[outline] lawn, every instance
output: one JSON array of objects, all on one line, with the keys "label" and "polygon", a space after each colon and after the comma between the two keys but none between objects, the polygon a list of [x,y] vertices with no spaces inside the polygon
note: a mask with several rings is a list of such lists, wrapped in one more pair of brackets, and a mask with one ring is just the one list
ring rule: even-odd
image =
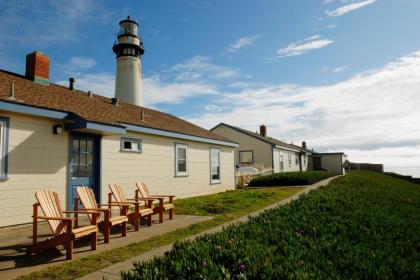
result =
[{"label": "lawn", "polygon": [[178,242],[172,251],[164,257],[160,257],[148,262],[135,264],[135,271],[123,273],[122,280],[147,279],[330,279],[420,279],[420,186],[399,179],[372,172],[355,172],[333,181],[326,187],[313,191],[288,205],[269,210],[245,223],[230,226],[221,232],[204,236],[192,241]]},{"label": "lawn", "polygon": [[213,216],[214,219],[192,225],[186,228],[176,230],[167,234],[156,236],[150,239],[94,255],[48,267],[48,268],[17,278],[21,280],[52,279],[74,279],[109,266],[115,263],[127,260],[132,257],[185,238],[232,220],[291,196],[301,190],[301,188],[262,188],[249,190],[240,189],[216,194],[185,199],[179,199],[175,201],[176,208],[175,213],[180,214]]}]

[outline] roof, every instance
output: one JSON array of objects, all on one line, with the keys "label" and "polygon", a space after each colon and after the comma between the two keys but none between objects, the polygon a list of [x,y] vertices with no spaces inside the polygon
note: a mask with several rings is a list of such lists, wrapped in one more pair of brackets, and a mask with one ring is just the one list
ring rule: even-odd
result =
[{"label": "roof", "polygon": [[[234,142],[203,128],[172,115],[147,108],[121,102],[116,106],[111,103],[111,99],[99,95],[93,94],[91,98],[87,92],[77,90],[73,92],[66,87],[52,83],[47,86],[38,84],[28,79],[24,76],[6,71],[0,69],[0,101],[4,101],[22,105],[27,105],[39,108],[56,110],[73,114],[87,121],[102,124],[118,126],[124,126],[124,124],[132,125],[189,135],[232,143]],[[10,100],[9,94],[12,81],[14,83],[15,95],[16,100]]]},{"label": "roof", "polygon": [[246,130],[241,128],[226,124],[227,123],[221,123],[209,130],[211,131],[220,126],[225,126],[229,128],[233,129],[249,136],[253,137],[270,144],[288,149],[293,149],[291,150],[300,151],[293,145],[291,145],[277,139],[270,137],[265,137],[257,133]]},{"label": "roof", "polygon": [[326,152],[318,153],[319,152],[315,153],[314,154],[322,156],[323,155],[341,155],[345,157],[347,157],[347,155],[343,152]]}]

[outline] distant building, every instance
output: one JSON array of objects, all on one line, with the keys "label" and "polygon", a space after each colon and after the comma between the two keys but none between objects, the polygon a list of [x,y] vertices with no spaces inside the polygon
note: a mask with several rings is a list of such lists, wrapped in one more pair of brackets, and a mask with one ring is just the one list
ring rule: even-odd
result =
[{"label": "distant building", "polygon": [[105,202],[109,191],[108,184],[121,183],[127,194],[134,196],[135,181],[146,182],[155,193],[173,194],[179,197],[188,197],[224,191],[235,187],[234,160],[234,149],[238,146],[233,141],[169,114],[142,107],[141,76],[141,59],[144,49],[137,31],[139,25],[130,18],[120,21],[120,30],[114,50],[117,58],[116,98],[108,98],[77,90],[74,79],[70,79],[69,87],[54,84],[49,81],[49,58],[41,52],[35,52],[28,55],[25,76],[0,70],[0,187],[1,191],[0,218],[0,227],[31,222],[32,206],[35,200],[34,194],[37,190],[46,188],[57,192],[68,209],[72,208],[75,187],[81,185],[89,186],[94,190],[97,200]]},{"label": "distant building", "polygon": [[274,172],[304,171],[308,170],[310,152],[293,145],[291,145],[277,139],[267,136],[267,128],[264,124],[260,126],[260,133],[256,133],[224,123],[221,123],[210,130],[213,132],[228,138],[237,143],[239,146],[235,148],[235,161],[237,166],[252,166],[262,171],[272,170]]}]

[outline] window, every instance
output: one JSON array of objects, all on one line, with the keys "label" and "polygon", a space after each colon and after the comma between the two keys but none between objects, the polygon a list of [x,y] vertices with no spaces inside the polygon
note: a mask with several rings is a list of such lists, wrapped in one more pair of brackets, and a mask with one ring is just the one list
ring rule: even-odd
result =
[{"label": "window", "polygon": [[138,139],[126,138],[121,138],[121,149],[119,149],[123,152],[132,152],[141,153],[142,151],[142,140]]},{"label": "window", "polygon": [[220,150],[211,148],[210,151],[210,167],[211,183],[220,183]]},{"label": "window", "polygon": [[291,153],[288,153],[288,165],[290,166],[292,163],[292,157]]},{"label": "window", "polygon": [[188,176],[188,146],[183,144],[176,144],[175,147],[175,176]]},{"label": "window", "polygon": [[8,174],[7,175],[8,155],[8,127],[9,119],[7,118],[1,118],[0,116],[0,179],[6,179]]},{"label": "window", "polygon": [[295,165],[299,165],[299,154],[296,153],[295,156]]},{"label": "window", "polygon": [[280,171],[284,171],[284,157],[283,152],[280,152],[280,157],[279,155],[280,161]]},{"label": "window", "polygon": [[239,151],[239,162],[242,163],[253,163],[253,151]]},{"label": "window", "polygon": [[308,164],[306,162],[307,157],[306,159],[306,155],[303,155],[303,161],[304,165]]}]

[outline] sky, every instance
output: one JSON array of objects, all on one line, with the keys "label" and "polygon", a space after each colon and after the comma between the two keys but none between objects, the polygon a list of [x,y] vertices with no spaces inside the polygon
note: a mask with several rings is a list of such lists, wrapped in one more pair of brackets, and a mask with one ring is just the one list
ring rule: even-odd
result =
[{"label": "sky", "polygon": [[209,129],[223,122],[256,132],[261,124],[267,125],[269,136],[297,144],[306,141],[309,147],[321,152],[345,152],[353,162],[383,163],[386,170],[420,177],[420,4],[418,0],[182,0],[125,1],[69,0],[7,1],[0,0],[0,69],[24,74],[26,54],[38,49],[51,57],[50,80],[67,86],[69,77],[75,77],[77,88],[110,97],[114,95],[114,84],[116,61],[112,49],[119,21],[129,15],[140,23],[140,32],[146,50],[142,58],[144,103],[148,107],[170,113]]}]

